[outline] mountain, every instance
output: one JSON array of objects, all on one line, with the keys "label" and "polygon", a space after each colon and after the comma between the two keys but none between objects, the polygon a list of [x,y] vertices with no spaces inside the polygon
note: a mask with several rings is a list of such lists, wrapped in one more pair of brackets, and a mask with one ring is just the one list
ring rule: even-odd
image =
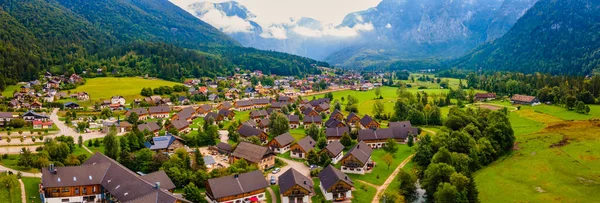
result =
[{"label": "mountain", "polygon": [[470,69],[497,70],[504,70],[528,73],[539,72],[558,74],[584,75],[600,70],[600,2],[593,0],[540,0],[502,37],[487,43],[475,49],[459,59],[454,63],[454,67]]},{"label": "mountain", "polygon": [[490,24],[488,25],[487,34],[487,41],[491,41],[498,38],[502,36],[512,28],[512,26],[516,23],[518,19],[522,17],[538,0],[505,0],[502,4],[499,9],[496,10],[496,13]]},{"label": "mountain", "polygon": [[229,74],[238,67],[282,75],[298,75],[319,72],[313,64],[328,66],[328,64],[303,57],[269,51],[264,51],[241,47],[237,41],[166,0],[111,0],[95,1],[61,0],[0,0],[0,42],[0,90],[6,85],[21,81],[37,79],[40,71],[49,71],[56,74],[79,73],[85,70],[93,71],[99,68],[125,76],[137,76],[145,74],[165,79],[176,80],[186,77],[212,76]]}]

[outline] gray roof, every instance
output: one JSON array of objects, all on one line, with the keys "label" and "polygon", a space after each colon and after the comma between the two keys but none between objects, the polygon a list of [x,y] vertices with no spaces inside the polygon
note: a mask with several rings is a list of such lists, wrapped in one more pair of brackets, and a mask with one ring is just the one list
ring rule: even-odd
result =
[{"label": "gray roof", "polygon": [[256,170],[256,171],[217,178],[210,179],[207,181],[210,188],[210,190],[207,190],[207,195],[208,195],[215,199],[243,194],[262,189],[266,188],[269,186],[264,176],[260,171]]},{"label": "gray roof", "polygon": [[365,115],[364,117],[360,119],[360,123],[364,126],[368,125],[370,122],[374,121],[369,115]]},{"label": "gray roof", "polygon": [[146,108],[135,108],[130,110],[127,112],[127,116],[128,115],[133,112],[134,114],[135,112],[138,116],[148,114],[148,112]]},{"label": "gray roof", "polygon": [[232,146],[230,144],[222,142],[221,142],[217,144],[217,148],[220,150],[222,150],[226,152],[231,152],[232,150]]},{"label": "gray roof", "polygon": [[328,144],[325,148],[327,150],[333,154],[334,155],[333,157],[337,156],[339,154],[343,151],[344,147],[340,142],[336,140]]},{"label": "gray roof", "polygon": [[292,123],[298,123],[299,121],[299,115],[289,115],[288,118],[289,122]]},{"label": "gray roof", "polygon": [[339,128],[326,128],[325,133],[327,138],[334,137],[335,137],[341,138],[345,132],[346,133],[349,135],[350,135],[350,131],[349,131],[348,127],[341,127]]},{"label": "gray roof", "polygon": [[264,98],[260,98],[258,99],[253,99],[252,102],[253,104],[260,105],[265,105],[270,103],[270,99]]},{"label": "gray roof", "polygon": [[149,107],[149,113],[169,113],[170,111],[170,107],[165,105],[161,106],[155,106]]},{"label": "gray roof", "polygon": [[353,112],[352,112],[347,116],[346,120],[349,120],[354,117],[359,117]]},{"label": "gray roof", "polygon": [[246,142],[240,142],[233,152],[232,155],[239,158],[242,158],[254,163],[259,163],[265,156],[272,155],[273,153],[269,148],[262,146],[253,144]]},{"label": "gray roof", "polygon": [[280,189],[280,194],[284,194],[285,193],[296,185],[305,189],[309,191],[310,193],[314,193],[313,180],[303,175],[291,167],[290,169],[285,172],[280,176],[279,177],[278,181]]},{"label": "gray roof", "polygon": [[171,123],[177,130],[181,130],[186,128],[190,126],[189,125],[188,121],[184,118],[182,119],[178,119],[171,121]]},{"label": "gray roof", "polygon": [[324,190],[326,190],[330,189],[333,185],[339,181],[343,181],[352,186],[353,186],[353,181],[348,176],[337,169],[331,165],[329,165],[323,169],[319,174],[318,176],[322,186]]},{"label": "gray roof", "polygon": [[366,164],[369,159],[371,156],[372,150],[373,152],[372,148],[367,145],[364,141],[361,141],[351,149],[348,152],[344,157],[345,158],[348,156],[352,155],[353,156],[361,162],[361,163]]},{"label": "gray roof", "polygon": [[358,141],[369,140],[385,140],[390,138],[394,138],[392,131],[389,127],[385,129],[377,129],[375,130],[371,129],[367,129],[359,130],[357,139]]},{"label": "gray roof", "polygon": [[306,152],[308,152],[313,149],[316,144],[316,142],[309,136],[307,136],[303,138],[296,143],[297,144]]},{"label": "gray roof", "polygon": [[203,158],[205,165],[209,165],[216,164],[216,162],[213,156],[204,156]]},{"label": "gray roof", "polygon": [[212,106],[207,104],[204,104],[199,107],[199,108],[203,109],[205,111],[211,111],[212,110]]},{"label": "gray roof", "polygon": [[254,103],[250,100],[239,100],[235,102],[235,106],[238,107],[243,107],[252,106],[253,104]]},{"label": "gray roof", "polygon": [[343,117],[343,113],[340,113],[342,112],[337,109],[336,109],[333,111],[332,112],[330,115],[330,119],[334,117],[333,116],[337,114],[341,114]]},{"label": "gray roof", "polygon": [[160,136],[154,137],[152,138],[153,142],[153,143],[146,142],[146,147],[152,150],[167,149],[175,140],[179,140],[182,141],[182,139],[171,134],[166,133],[168,134],[164,136]]},{"label": "gray roof", "polygon": [[137,126],[139,131],[142,132],[145,130],[148,130],[150,132],[154,132],[160,130],[160,126],[155,122],[147,122],[149,123],[141,124],[140,124]]},{"label": "gray roof", "polygon": [[320,116],[304,116],[303,121],[305,123],[318,123],[322,122],[322,117]]},{"label": "gray roof", "polygon": [[[150,174],[146,177],[140,176],[113,160],[100,153],[96,153],[80,166],[62,167],[56,167],[56,173],[53,173],[46,168],[42,168],[42,183],[46,188],[51,187],[63,187],[100,184],[114,197],[121,202],[174,202],[179,201],[190,202],[186,200],[174,196],[166,190],[174,189],[174,183],[168,178],[164,172],[157,172]],[[150,181],[160,182],[160,189],[155,189],[155,183]]]},{"label": "gray roof", "polygon": [[344,125],[345,127],[346,125],[344,123],[336,119],[330,118],[329,120],[325,122],[325,126],[328,128],[332,128],[337,127],[340,123]]},{"label": "gray roof", "polygon": [[0,118],[13,118],[13,114],[10,112],[0,112]]},{"label": "gray roof", "polygon": [[400,122],[390,122],[388,127],[392,129],[393,137],[396,138],[405,139],[407,138],[409,134],[418,135],[418,128],[412,126],[410,122],[411,121],[404,121]]},{"label": "gray roof", "polygon": [[262,135],[260,134],[265,133],[259,129],[257,129],[248,125],[241,125],[239,129],[238,128],[238,132],[241,136],[245,137],[256,136]]},{"label": "gray roof", "polygon": [[291,144],[294,140],[294,139],[289,132],[287,132],[274,138],[281,146],[285,146]]},{"label": "gray roof", "polygon": [[252,118],[257,117],[261,117],[268,116],[268,114],[266,110],[254,110],[252,111],[251,111],[250,115]]}]

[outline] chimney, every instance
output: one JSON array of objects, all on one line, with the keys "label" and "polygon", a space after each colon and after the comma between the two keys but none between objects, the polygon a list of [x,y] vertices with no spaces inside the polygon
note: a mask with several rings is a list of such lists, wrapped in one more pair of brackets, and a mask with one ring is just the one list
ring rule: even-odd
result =
[{"label": "chimney", "polygon": [[234,178],[236,178],[236,180],[239,176],[239,174],[234,174]]},{"label": "chimney", "polygon": [[307,183],[306,181],[303,182],[305,186]]},{"label": "chimney", "polygon": [[155,182],[154,188],[156,189],[160,189],[160,182]]},{"label": "chimney", "polygon": [[359,149],[360,148],[360,144],[357,144],[357,147],[355,148]]}]

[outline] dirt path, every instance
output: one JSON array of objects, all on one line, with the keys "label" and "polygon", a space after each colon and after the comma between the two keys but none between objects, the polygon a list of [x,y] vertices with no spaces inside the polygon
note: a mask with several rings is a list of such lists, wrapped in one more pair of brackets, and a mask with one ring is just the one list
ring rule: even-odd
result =
[{"label": "dirt path", "polygon": [[81,145],[83,148],[84,149],[88,152],[93,155],[95,153],[93,152],[83,144]]},{"label": "dirt path", "polygon": [[267,187],[267,191],[270,193],[271,199],[272,200],[271,203],[276,203],[277,201],[277,197],[274,192],[270,187]]},{"label": "dirt path", "polygon": [[0,171],[11,171],[15,174],[19,172],[21,172],[22,176],[25,177],[34,177],[41,178],[42,174],[40,173],[31,173],[19,171],[7,168],[7,167],[0,165]]},{"label": "dirt path", "polygon": [[377,192],[372,202],[373,203],[379,203],[380,198],[387,188],[391,183],[391,182],[395,180],[399,172],[411,159],[414,155],[415,154],[412,154],[403,161],[394,171],[388,178],[384,183],[383,185],[377,188]]},{"label": "dirt path", "polygon": [[22,203],[27,203],[27,198],[26,193],[25,186],[21,179],[18,179],[18,180],[20,184],[21,191],[21,195]]},{"label": "dirt path", "polygon": [[432,134],[435,135],[436,135],[436,132],[428,129],[422,128],[421,127],[422,130]]},{"label": "dirt path", "polygon": [[380,186],[370,183],[367,182],[362,180],[355,180],[357,181],[370,186],[376,188],[374,189],[378,189],[382,186]]}]

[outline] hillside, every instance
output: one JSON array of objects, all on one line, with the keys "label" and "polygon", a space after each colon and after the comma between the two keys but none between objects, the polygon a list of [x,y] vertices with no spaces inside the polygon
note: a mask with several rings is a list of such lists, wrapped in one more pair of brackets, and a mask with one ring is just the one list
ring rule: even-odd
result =
[{"label": "hillside", "polygon": [[565,74],[582,75],[589,74],[600,68],[600,2],[584,0],[564,0],[560,1],[550,0],[541,0],[532,7],[513,27],[507,34],[496,40],[478,47],[458,60],[453,66],[458,68],[492,70],[504,70],[528,73],[537,72],[545,72],[555,74]]},{"label": "hillside", "polygon": [[137,76],[147,74],[164,79],[178,81],[183,77],[211,76],[229,74],[237,67],[283,75],[294,75],[319,72],[312,64],[329,65],[311,59],[282,53],[240,47],[237,42],[208,24],[198,19],[166,0],[135,0],[129,1],[109,0],[105,1],[49,0],[0,0],[0,22],[3,28],[0,33],[0,89],[4,88],[5,84],[12,84],[16,82],[37,79],[40,71],[49,71],[56,74],[79,73],[84,70],[105,69],[123,76]]}]

